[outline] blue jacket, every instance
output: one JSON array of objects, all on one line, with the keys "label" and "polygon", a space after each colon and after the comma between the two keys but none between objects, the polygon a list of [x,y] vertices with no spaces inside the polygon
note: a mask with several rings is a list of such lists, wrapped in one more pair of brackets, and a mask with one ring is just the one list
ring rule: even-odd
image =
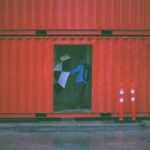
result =
[{"label": "blue jacket", "polygon": [[77,66],[70,71],[71,74],[77,74],[75,80],[76,83],[86,82],[85,81],[83,77],[84,73],[84,66],[85,65],[81,64]]}]

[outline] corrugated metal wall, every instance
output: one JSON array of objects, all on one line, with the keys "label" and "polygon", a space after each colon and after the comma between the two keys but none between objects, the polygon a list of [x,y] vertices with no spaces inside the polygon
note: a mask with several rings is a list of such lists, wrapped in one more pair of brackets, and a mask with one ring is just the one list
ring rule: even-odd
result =
[{"label": "corrugated metal wall", "polygon": [[0,113],[20,113],[51,112],[53,107],[53,94],[52,82],[53,78],[53,49],[50,40],[36,39],[29,38],[25,39],[7,38],[5,39],[0,39],[0,96]]},{"label": "corrugated metal wall", "polygon": [[125,112],[131,112],[130,91],[131,83],[135,83],[136,95],[136,112],[150,112],[150,82],[149,78],[150,72],[150,67],[149,69],[150,63],[150,39],[148,38],[121,38],[111,39],[113,38],[107,39],[101,39],[97,40],[95,46],[93,50],[93,103],[93,111],[100,112],[118,112],[119,108],[119,92],[120,84],[124,84],[125,92]]},{"label": "corrugated metal wall", "polygon": [[[118,98],[119,94],[119,84],[124,84],[126,94],[125,99],[125,112],[131,112],[130,107],[131,109],[129,90],[131,83],[135,83],[136,93],[136,111],[142,113],[150,113],[150,97],[149,93],[150,85],[149,77],[150,71],[149,67],[150,63],[150,41],[149,37],[150,27],[150,0],[0,0],[0,78],[0,113],[26,113],[21,116],[31,113],[49,113],[53,112],[53,62],[54,56],[53,52],[55,44],[92,44],[92,67],[93,71],[92,82],[92,113],[102,113],[106,112],[114,113],[119,112],[119,102]],[[41,29],[47,30],[47,34],[78,34],[83,36],[81,37],[69,36],[33,37],[35,30],[43,30]],[[87,37],[87,35],[99,35],[101,34],[100,30],[114,30],[112,35],[124,35],[124,37],[105,37],[92,36]],[[10,34],[18,35],[18,37],[9,37]],[[133,38],[129,38],[128,35],[132,35]],[[0,117],[10,116],[6,114]],[[26,37],[20,35],[25,33]],[[144,35],[142,39],[141,35]],[[5,35],[6,37],[1,37]]]},{"label": "corrugated metal wall", "polygon": [[150,0],[0,0],[0,30],[14,29],[18,30],[21,29],[118,29],[124,29],[141,30],[150,29]]},{"label": "corrugated metal wall", "polygon": [[55,44],[92,44],[92,61],[93,59],[92,68],[92,112],[110,112],[112,113],[119,112],[119,102],[118,98],[119,94],[119,87],[120,83],[124,84],[127,93],[125,103],[125,111],[130,113],[129,90],[131,82],[134,82],[136,90],[136,100],[137,98],[136,107],[138,112],[150,112],[150,101],[149,103],[150,95],[150,83],[149,79],[150,69],[149,67],[150,63],[150,38],[113,38],[109,37],[107,38],[85,37],[81,38],[69,37],[53,37],[51,38],[47,37],[35,38],[25,37],[11,38],[0,38],[0,100],[0,113],[49,113],[53,111],[53,50]]}]

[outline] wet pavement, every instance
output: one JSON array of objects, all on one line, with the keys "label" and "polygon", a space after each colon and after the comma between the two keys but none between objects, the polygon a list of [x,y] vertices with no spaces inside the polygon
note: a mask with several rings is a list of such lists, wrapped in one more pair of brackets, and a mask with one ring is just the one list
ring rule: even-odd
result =
[{"label": "wet pavement", "polygon": [[86,122],[85,124],[81,123],[75,124],[77,123],[70,123],[65,122],[61,123],[57,122],[59,124],[53,123],[52,124],[46,123],[31,124],[26,123],[22,124],[0,124],[0,150],[150,150],[150,128],[141,124],[135,124],[137,123],[129,124],[98,123],[96,122],[90,124]]}]

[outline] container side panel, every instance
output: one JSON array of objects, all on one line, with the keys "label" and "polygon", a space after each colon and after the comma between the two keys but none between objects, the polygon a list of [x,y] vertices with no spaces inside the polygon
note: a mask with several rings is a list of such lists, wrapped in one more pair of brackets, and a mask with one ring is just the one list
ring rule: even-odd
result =
[{"label": "container side panel", "polygon": [[104,29],[110,29],[139,30],[150,30],[150,0],[20,0],[0,0],[0,29],[3,30],[11,29],[9,30],[17,29],[15,30],[21,29],[19,30],[28,29]]},{"label": "container side panel", "polygon": [[149,101],[150,97],[149,92],[150,86],[149,77],[150,71],[149,67],[150,63],[150,42],[149,38],[97,38],[99,39],[85,38],[64,37],[60,38],[33,38],[30,37],[26,38],[0,38],[0,82],[1,80],[0,89],[0,113],[46,113],[53,112],[53,52],[55,44],[86,44],[93,45],[92,48],[92,112],[102,112],[119,113],[119,92],[120,84],[124,84],[125,94],[125,112],[131,112],[130,91],[131,83],[134,83],[136,92],[136,112],[150,112],[150,103]]},{"label": "container side panel", "polygon": [[92,92],[93,96],[93,106],[92,108],[94,112],[114,112],[114,113],[119,111],[119,92],[120,84],[124,84],[125,95],[124,108],[125,112],[131,112],[130,88],[132,83],[134,84],[136,92],[136,112],[150,112],[149,99],[149,88],[150,84],[148,75],[150,71],[149,67],[150,61],[149,59],[150,55],[149,47],[150,43],[149,39],[142,39],[138,38],[128,39],[107,39],[100,39],[95,42],[95,46],[93,48],[93,88]]},{"label": "container side panel", "polygon": [[1,75],[0,80],[1,78],[0,93],[1,102],[0,109],[0,113],[37,113],[52,112],[53,80],[53,74],[52,76],[53,68],[53,54],[51,42],[49,39],[48,41],[41,39],[34,39],[30,38],[28,39],[6,39],[0,40],[0,48],[1,46],[0,53],[1,61],[0,65]]}]

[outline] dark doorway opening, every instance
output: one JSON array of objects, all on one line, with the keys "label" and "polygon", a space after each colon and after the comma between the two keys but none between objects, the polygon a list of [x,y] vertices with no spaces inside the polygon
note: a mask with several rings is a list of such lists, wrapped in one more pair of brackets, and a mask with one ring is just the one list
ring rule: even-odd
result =
[{"label": "dark doorway opening", "polygon": [[[90,112],[91,110],[91,98],[92,76],[91,78],[92,72],[92,45],[55,45],[54,48],[54,111],[57,112]],[[86,70],[88,65],[89,70],[88,71],[88,79],[86,79],[81,83],[83,84],[78,84],[77,79],[79,76],[79,72],[75,73],[72,71],[80,65],[80,63],[84,64],[82,75],[86,76],[87,78],[87,72]],[[62,83],[62,77],[68,78],[66,79],[65,80],[66,84]]]}]

